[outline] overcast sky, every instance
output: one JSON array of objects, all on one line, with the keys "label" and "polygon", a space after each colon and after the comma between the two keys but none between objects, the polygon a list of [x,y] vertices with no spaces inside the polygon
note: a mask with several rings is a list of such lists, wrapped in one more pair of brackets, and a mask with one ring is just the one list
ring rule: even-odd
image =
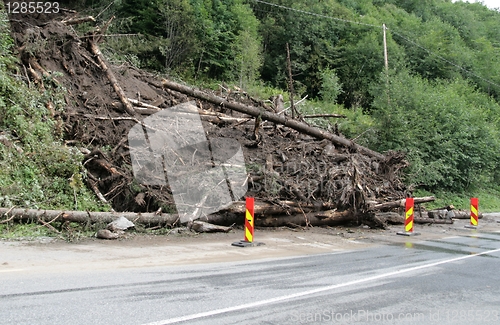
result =
[{"label": "overcast sky", "polygon": [[[487,6],[492,9],[496,8],[500,8],[500,0],[461,0],[464,2],[481,2],[485,4]],[[459,0],[454,0],[454,2],[461,1]]]}]

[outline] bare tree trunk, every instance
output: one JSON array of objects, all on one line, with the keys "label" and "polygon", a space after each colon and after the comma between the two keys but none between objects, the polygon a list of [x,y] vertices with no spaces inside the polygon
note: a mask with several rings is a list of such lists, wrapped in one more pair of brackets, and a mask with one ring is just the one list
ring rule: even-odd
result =
[{"label": "bare tree trunk", "polygon": [[43,221],[57,221],[62,222],[66,221],[82,223],[93,222],[100,222],[109,223],[121,216],[122,216],[135,223],[157,225],[155,224],[171,225],[176,223],[178,219],[178,215],[166,214],[144,213],[122,212],[98,212],[76,211],[48,210],[24,209],[14,209],[0,208],[0,216],[4,216],[6,213],[6,219],[0,222],[3,223],[7,220],[12,221],[34,222]]},{"label": "bare tree trunk", "polygon": [[[178,215],[174,214],[141,213],[125,212],[98,212],[76,211],[48,210],[24,209],[14,209],[0,208],[0,215],[6,219],[0,222],[5,223],[10,221],[37,222],[63,222],[68,221],[82,223],[96,222],[109,223],[122,216],[136,224],[155,225],[165,225],[169,226],[180,224]],[[278,216],[267,213],[263,216],[256,213],[255,226],[262,226],[279,227],[284,226],[323,226],[327,225],[332,226],[350,223],[358,224],[366,219],[363,215],[357,215],[348,210],[344,211],[328,210],[326,211],[297,213],[290,215],[283,214]],[[229,213],[215,214],[201,217],[198,220],[217,225],[229,225],[236,224],[240,225],[244,223],[245,218],[243,213]]]},{"label": "bare tree trunk", "polygon": [[[281,206],[263,202],[255,202],[254,210],[256,226],[280,227],[285,226],[334,226],[348,224],[366,224],[372,227],[385,227],[385,223],[394,224],[404,224],[404,217],[393,212],[381,213],[357,213],[350,210],[341,211],[333,210],[331,205],[301,205],[296,202],[283,201]],[[119,212],[98,212],[53,210],[15,209],[0,208],[0,224],[10,221],[37,222],[67,221],[80,223],[97,222],[108,223],[122,216],[135,223],[151,225],[166,225],[171,226],[180,223],[178,214]],[[244,201],[234,202],[219,213],[201,217],[199,220],[219,225],[243,224],[246,206]],[[430,218],[415,218],[414,223],[451,223],[451,220],[437,220]],[[423,200],[427,200],[430,198],[414,198]],[[389,202],[393,204],[401,201]]]},{"label": "bare tree trunk", "polygon": [[284,216],[271,216],[257,217],[255,220],[255,226],[275,227],[290,226],[329,226],[344,225],[350,222],[357,223],[358,219],[351,211],[343,211],[327,210],[329,211],[314,212]]},{"label": "bare tree trunk", "polygon": [[[405,217],[397,213],[393,212],[384,212],[380,213],[376,213],[376,218],[382,222],[394,225],[403,225],[405,222]],[[437,219],[425,217],[414,217],[414,224],[453,224],[453,220],[447,219]]]},{"label": "bare tree trunk", "polygon": [[173,90],[219,105],[256,117],[261,115],[262,119],[275,123],[284,125],[305,134],[321,139],[326,139],[336,144],[355,149],[373,158],[381,160],[385,159],[384,155],[367,148],[359,145],[350,140],[340,136],[327,132],[315,127],[312,127],[302,122],[284,117],[268,111],[262,110],[258,108],[238,103],[234,103],[220,97],[167,80],[163,78],[162,85],[167,88]]},{"label": "bare tree trunk", "polygon": [[[319,210],[319,208],[314,207],[310,205],[305,204],[302,206],[283,204],[283,206],[275,205],[259,201],[255,201],[254,208],[254,212],[255,216],[276,215],[284,215],[299,214],[305,212],[310,212],[314,210]],[[238,201],[231,204],[232,205],[221,211],[228,212],[238,214],[244,214],[246,210],[246,205],[245,201]]]},{"label": "bare tree trunk", "polygon": [[119,84],[114,74],[108,66],[106,65],[104,57],[102,53],[98,47],[94,42],[89,40],[90,47],[92,52],[96,57],[102,69],[106,74],[113,88],[117,94],[125,109],[128,114],[132,116],[136,114],[134,109],[123,90]]},{"label": "bare tree trunk", "polygon": [[[456,219],[470,219],[470,211],[453,210],[455,216],[453,217]],[[479,212],[478,215],[478,219],[482,219],[483,217],[483,213]]]},{"label": "bare tree trunk", "polygon": [[[402,199],[396,201],[386,202],[374,205],[371,208],[371,210],[383,210],[396,208],[401,207],[405,207],[406,201],[406,199]],[[415,204],[420,203],[430,202],[435,200],[435,197],[432,196],[428,197],[414,198],[414,202]]]},{"label": "bare tree trunk", "polygon": [[86,16],[88,17],[72,18],[62,21],[60,22],[68,26],[70,25],[74,25],[83,23],[88,22],[95,22],[95,18],[91,16]]}]

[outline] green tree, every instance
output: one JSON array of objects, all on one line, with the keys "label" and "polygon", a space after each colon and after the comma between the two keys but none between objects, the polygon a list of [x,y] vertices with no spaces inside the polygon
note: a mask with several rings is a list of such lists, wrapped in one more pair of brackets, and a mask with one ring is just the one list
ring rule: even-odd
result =
[{"label": "green tree", "polygon": [[199,41],[200,49],[195,62],[197,73],[213,78],[244,81],[256,78],[261,62],[261,40],[259,34],[259,22],[255,17],[250,7],[242,0],[191,0],[196,19],[196,36]]},{"label": "green tree", "polygon": [[234,46],[235,58],[233,71],[239,78],[240,87],[244,88],[255,81],[259,76],[259,71],[262,64],[261,45],[258,35],[254,35],[248,30],[241,30],[237,37]]},{"label": "green tree", "polygon": [[[289,43],[294,77],[295,82],[304,86],[310,96],[317,96],[321,86],[321,71],[329,67],[336,69],[334,61],[338,54],[335,49],[345,36],[345,23],[328,19],[324,19],[300,12],[282,9],[271,9],[261,4],[254,4],[253,9],[262,24],[262,34],[264,45],[264,60],[262,74],[264,79],[279,87],[286,88],[287,80],[286,43]],[[333,15],[353,19],[354,13],[333,0],[323,1],[282,1],[273,2],[295,9],[323,15]]]},{"label": "green tree", "polygon": [[161,23],[161,37],[159,41],[159,49],[164,58],[164,66],[169,71],[181,65],[188,63],[193,63],[188,58],[195,54],[197,50],[196,39],[192,37],[195,27],[194,12],[188,0],[157,0],[157,4]]},{"label": "green tree", "polygon": [[500,111],[500,107],[485,95],[478,92],[468,83],[459,79],[452,81],[428,81],[417,75],[413,75],[406,71],[401,71],[390,77],[389,93],[390,103],[388,104],[383,85],[373,88],[376,110],[374,114],[379,123],[377,145],[377,150],[401,150],[407,152],[411,163],[408,173],[408,181],[431,190],[440,188],[459,192],[472,186],[479,186],[482,182],[491,184],[498,173],[498,152],[500,148],[500,140],[498,136],[498,117],[496,121],[491,118]]},{"label": "green tree", "polygon": [[335,104],[338,96],[343,92],[342,88],[342,84],[341,84],[337,75],[334,70],[327,68],[321,72],[321,76],[322,84],[321,89],[319,93],[324,101],[330,102]]}]

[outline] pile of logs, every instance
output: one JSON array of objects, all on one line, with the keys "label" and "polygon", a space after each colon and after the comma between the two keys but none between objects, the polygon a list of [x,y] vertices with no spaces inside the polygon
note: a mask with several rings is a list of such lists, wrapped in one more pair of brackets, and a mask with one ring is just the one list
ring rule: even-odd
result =
[{"label": "pile of logs", "polygon": [[[6,223],[11,221],[24,222],[46,223],[50,224],[54,222],[74,222],[86,224],[99,222],[108,223],[120,217],[124,217],[134,223],[149,226],[167,226],[171,227],[180,225],[180,217],[176,214],[167,214],[160,211],[153,213],[111,212],[69,211],[10,208],[0,208],[0,217],[4,218],[0,223]],[[254,209],[256,226],[276,227],[287,226],[336,226],[355,222],[357,217],[350,210],[338,211],[327,206],[317,206],[285,201],[279,205],[256,201]],[[405,221],[401,215],[382,211],[404,207],[405,199],[372,206],[373,220],[365,219],[365,223],[377,227],[383,227],[386,222],[393,224],[401,224]],[[233,203],[220,213],[201,217],[200,220],[219,225],[225,225],[242,224],[244,220],[245,208],[245,201],[238,201]],[[438,221],[430,218],[421,218],[417,215],[415,223],[438,223]],[[420,203],[433,201],[435,197],[425,197],[421,198],[415,198],[415,202]]]}]

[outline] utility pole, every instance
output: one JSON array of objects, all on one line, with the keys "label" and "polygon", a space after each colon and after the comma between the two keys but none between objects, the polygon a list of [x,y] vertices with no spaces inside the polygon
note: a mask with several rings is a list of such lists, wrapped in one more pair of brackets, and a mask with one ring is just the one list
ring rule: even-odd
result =
[{"label": "utility pole", "polygon": [[294,96],[293,80],[292,75],[291,63],[289,45],[290,44],[286,43],[287,57],[287,63],[289,79],[289,87],[290,103],[292,115],[292,119],[295,119],[295,109],[293,96]]},{"label": "utility pole", "polygon": [[386,93],[388,106],[390,106],[389,86],[389,76],[388,59],[387,44],[386,29],[387,29],[385,24],[383,24],[383,37],[384,57],[384,61],[386,76]]},{"label": "utility pole", "polygon": [[387,46],[386,29],[387,29],[385,24],[383,24],[383,39],[384,55],[384,59],[386,74],[388,74],[388,59]]}]

